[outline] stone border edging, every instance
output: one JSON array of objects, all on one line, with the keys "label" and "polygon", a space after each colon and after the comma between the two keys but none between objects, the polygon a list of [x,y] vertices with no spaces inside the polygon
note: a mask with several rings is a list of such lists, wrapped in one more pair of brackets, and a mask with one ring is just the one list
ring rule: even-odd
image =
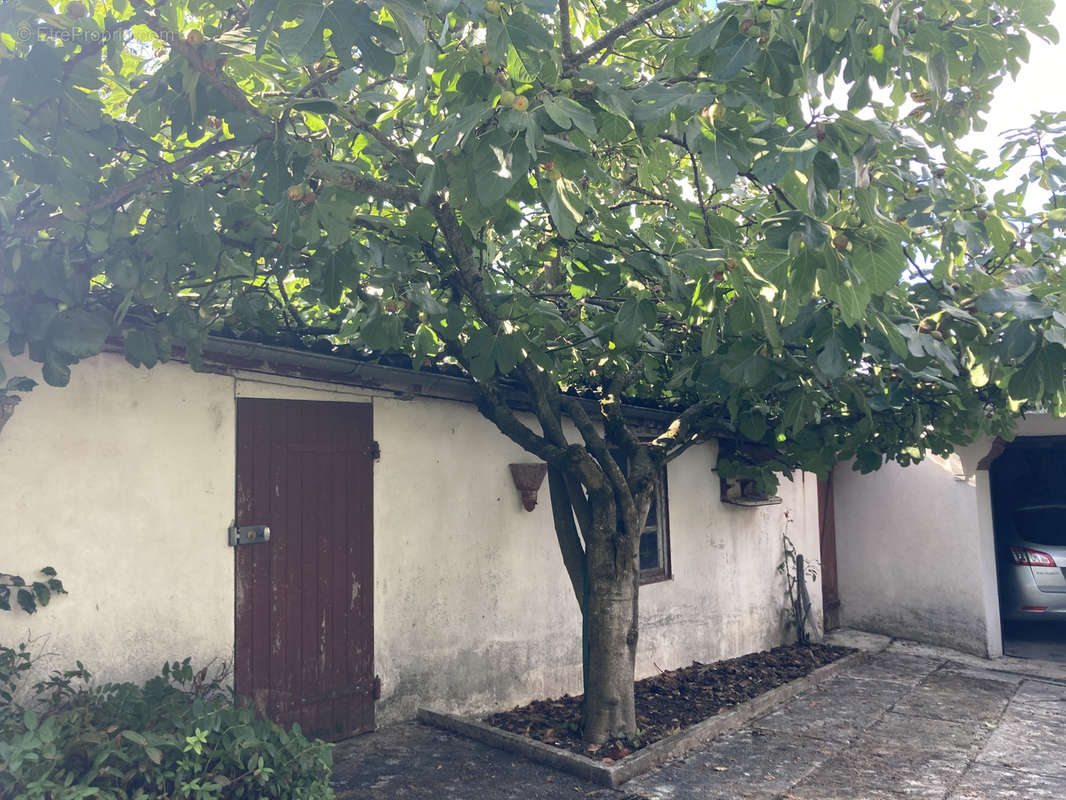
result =
[{"label": "stone border edging", "polygon": [[776,687],[758,696],[695,724],[678,733],[655,742],[616,762],[605,764],[574,752],[491,726],[476,720],[419,708],[416,716],[420,722],[465,736],[493,747],[515,753],[535,761],[609,787],[616,787],[669,761],[678,758],[725,733],[738,729],[748,722],[821,682],[870,658],[876,651],[860,651],[818,668],[807,675]]}]

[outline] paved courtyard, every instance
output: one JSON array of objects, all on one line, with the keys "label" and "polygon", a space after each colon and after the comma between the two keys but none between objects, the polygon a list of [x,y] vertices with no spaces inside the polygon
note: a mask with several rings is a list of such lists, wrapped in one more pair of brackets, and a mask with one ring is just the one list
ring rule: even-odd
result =
[{"label": "paved courtyard", "polygon": [[394,798],[432,798],[439,800],[585,798],[600,800],[891,800],[906,798],[937,800],[1060,800],[1066,796],[1066,665],[1015,659],[991,661],[896,641],[881,652],[698,751],[614,789],[604,788],[463,738],[414,723],[392,726],[337,746],[335,784],[341,800],[390,800]]}]

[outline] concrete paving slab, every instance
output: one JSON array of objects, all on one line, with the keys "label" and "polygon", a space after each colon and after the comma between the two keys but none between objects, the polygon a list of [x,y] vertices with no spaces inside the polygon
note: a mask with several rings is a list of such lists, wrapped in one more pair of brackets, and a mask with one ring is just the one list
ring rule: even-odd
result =
[{"label": "concrete paving slab", "polygon": [[[953,661],[944,661],[943,668],[948,671],[966,676],[987,680],[992,680],[1017,686],[1027,679],[1027,676],[1018,673],[993,671],[988,668],[979,668],[971,666],[963,662]],[[989,665],[995,665],[997,661],[989,661]]]},{"label": "concrete paving slab", "polygon": [[787,796],[795,800],[853,800],[909,797],[918,800],[941,800],[956,782],[968,763],[968,755],[962,751],[951,752],[923,750],[912,748],[904,750],[897,746],[879,748],[868,745],[860,748],[854,747],[833,758],[790,790]]},{"label": "concrete paving slab", "polygon": [[1030,677],[1039,677],[1052,680],[1066,681],[1066,663],[1059,663],[1050,660],[1004,656],[989,659],[984,657],[961,652],[942,647],[907,641],[895,640],[888,647],[886,653],[902,653],[963,663],[970,667],[1004,673],[1014,673]]},{"label": "concrete paving slab", "polygon": [[1066,796],[1066,720],[1031,713],[1028,709],[1012,707],[1011,711],[1005,715],[977,758],[978,763],[1007,768],[1048,778],[1055,778],[1060,787],[1060,797]]},{"label": "concrete paving slab", "polygon": [[958,752],[974,755],[985,743],[993,731],[983,722],[957,722],[888,712],[866,730],[855,746],[870,746],[874,748],[907,750],[918,748],[947,753]]},{"label": "concrete paving slab", "polygon": [[1014,699],[1015,703],[1024,704],[1032,703],[1045,704],[1055,704],[1066,713],[1066,684],[1048,682],[1040,680],[1026,679],[1022,683]]},{"label": "concrete paving slab", "polygon": [[950,794],[944,800],[1061,800],[1066,790],[1059,781],[1051,782],[1044,776],[983,764],[974,764]]},{"label": "concrete paving slab", "polygon": [[944,664],[943,660],[897,653],[886,652],[848,671],[848,676],[857,679],[878,680],[902,683],[913,686],[918,684],[928,675]]},{"label": "concrete paving slab", "polygon": [[1035,714],[1049,716],[1057,720],[1066,719],[1066,685],[1049,683],[1041,681],[1026,680],[1020,686],[1012,701],[1012,710],[1022,714]]},{"label": "concrete paving slab", "polygon": [[825,643],[841,646],[851,647],[863,650],[879,651],[891,646],[894,641],[892,637],[880,634],[847,628],[837,628],[825,635]]},{"label": "concrete paving slab", "polygon": [[684,800],[699,798],[709,800],[753,799],[779,795],[810,773],[840,749],[840,743],[811,740],[806,737],[746,730],[724,736],[705,749],[682,761],[673,763],[634,779],[625,785],[626,790],[652,800]]},{"label": "concrete paving slab", "polygon": [[463,737],[410,722],[391,726],[340,743],[334,750],[334,786],[338,800],[473,800],[477,798],[492,798],[500,800],[555,800],[560,798],[624,800],[625,795],[507,754],[493,748],[472,743]]},{"label": "concrete paving slab", "polygon": [[853,678],[846,674],[827,682],[816,689],[800,695],[774,712],[753,722],[755,729],[797,734],[838,742],[850,742],[911,690],[907,684],[891,681]]},{"label": "concrete paving slab", "polygon": [[926,677],[907,697],[896,704],[893,710],[902,714],[961,722],[973,721],[995,723],[1000,718],[1016,688],[1013,684],[985,677],[981,678],[942,669]]}]

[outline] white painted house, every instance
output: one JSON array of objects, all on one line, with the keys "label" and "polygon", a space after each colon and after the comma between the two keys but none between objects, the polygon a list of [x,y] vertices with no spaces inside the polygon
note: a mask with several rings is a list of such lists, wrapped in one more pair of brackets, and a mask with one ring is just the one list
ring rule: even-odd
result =
[{"label": "white painted house", "polygon": [[[0,642],[31,641],[44,669],[64,667],[79,658],[102,679],[145,679],[171,658],[236,662],[238,689],[254,696],[269,689],[296,705],[370,709],[354,729],[412,716],[419,705],[465,714],[503,708],[531,699],[581,691],[580,617],[555,539],[546,485],[533,512],[524,511],[507,465],[535,460],[499,433],[472,405],[466,381],[240,342],[219,342],[211,372],[197,373],[180,363],[134,370],[117,354],[100,355],[75,366],[69,388],[39,387],[26,395],[0,433],[0,571],[29,575],[44,564],[54,566],[70,592],[35,615],[0,613]],[[781,483],[782,504],[747,509],[721,502],[715,446],[708,443],[669,464],[657,566],[641,589],[638,675],[762,650],[784,642],[784,586],[779,572],[784,529],[810,561],[819,557],[817,482],[808,474]],[[236,523],[247,538],[272,525],[270,541],[230,546],[230,528]],[[36,364],[4,356],[6,374],[37,375]],[[283,573],[270,571],[271,552],[288,554]],[[820,581],[810,586],[814,608],[820,614]],[[359,541],[329,536],[358,529]],[[299,545],[286,538],[297,527],[303,531]],[[347,453],[365,466],[348,467]]]}]

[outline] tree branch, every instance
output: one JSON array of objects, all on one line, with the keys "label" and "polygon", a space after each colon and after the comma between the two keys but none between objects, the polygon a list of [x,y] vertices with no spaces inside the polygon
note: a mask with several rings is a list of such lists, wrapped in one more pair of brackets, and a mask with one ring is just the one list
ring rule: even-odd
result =
[{"label": "tree branch", "polygon": [[563,473],[566,483],[566,487],[569,494],[570,504],[574,512],[583,540],[591,535],[592,517],[592,512],[589,500],[580,481],[574,475]]},{"label": "tree branch", "polygon": [[489,382],[474,381],[478,391],[477,405],[483,416],[493,422],[502,433],[524,449],[546,461],[550,466],[565,468],[570,459],[567,449],[551,444],[543,437],[537,435],[519,420],[511,409],[498,386]]},{"label": "tree branch", "polygon": [[780,187],[775,184],[771,185],[760,182],[752,172],[744,172],[739,175],[745,178],[757,185],[769,189],[792,210],[797,210],[797,206],[792,202],[784,191]]},{"label": "tree branch", "polygon": [[613,490],[617,502],[626,516],[636,515],[636,508],[627,478],[609,451],[605,438],[600,435],[577,397],[566,395],[561,397],[561,403],[576,426],[584,441],[587,450],[599,465]]},{"label": "tree branch", "polygon": [[539,369],[526,357],[519,366],[524,383],[531,398],[534,412],[541,424],[546,437],[555,444],[561,447],[567,447],[568,443],[563,429],[559,403],[560,389],[548,377],[546,373]]},{"label": "tree branch", "polygon": [[370,136],[394,156],[397,160],[410,174],[414,175],[417,168],[417,164],[411,151],[395,143],[376,127],[352,113],[345,108],[338,113],[354,127]]},{"label": "tree branch", "polygon": [[396,205],[419,205],[419,193],[416,189],[383,182],[345,168],[345,162],[322,162],[315,168],[314,175],[328,182],[336,184],[353,191],[364,192],[389,201]]},{"label": "tree branch", "polygon": [[686,146],[692,165],[694,182],[698,203],[701,213],[706,241],[706,245],[709,249],[713,247],[713,238],[709,223],[708,214],[708,209],[705,200],[698,163],[695,154]]},{"label": "tree branch", "polygon": [[575,523],[574,512],[570,500],[570,494],[567,487],[567,480],[562,472],[556,468],[549,466],[548,473],[549,491],[556,534],[563,560],[582,614],[585,609],[585,591],[587,567],[587,560],[585,551]]},{"label": "tree branch", "polygon": [[284,279],[282,275],[274,274],[273,277],[278,288],[278,291],[283,301],[285,310],[292,316],[300,331],[308,327],[302,315],[293,303],[287,291],[284,286]]},{"label": "tree branch", "polygon": [[98,55],[102,51],[106,44],[119,34],[133,27],[138,21],[134,16],[121,21],[114,21],[113,25],[105,27],[104,35],[87,44],[82,44],[79,52],[66,60],[64,67],[64,80],[68,78],[76,65],[84,59]]},{"label": "tree branch", "polygon": [[[253,147],[266,136],[254,142],[239,144],[235,138],[214,140],[197,148],[186,156],[147,171],[128,183],[79,208],[88,215],[107,208],[117,206],[160,178],[167,177],[182,170],[200,160],[227,150],[236,148]],[[23,236],[31,234],[52,226],[66,217],[62,213],[51,215],[46,213],[29,218],[14,226],[15,232]]]},{"label": "tree branch", "polygon": [[650,444],[652,451],[655,455],[655,460],[661,465],[674,458],[698,440],[698,433],[695,429],[697,423],[703,415],[713,407],[714,401],[704,400],[691,405],[674,420],[665,432],[656,437]]},{"label": "tree branch", "polygon": [[624,414],[621,397],[612,390],[600,403],[600,409],[604,416],[604,425],[608,440],[620,446],[628,458],[633,458],[640,446],[640,441],[629,429],[624,418]]},{"label": "tree branch", "polygon": [[305,85],[294,93],[294,97],[305,97],[308,93],[317,89],[324,83],[338,76],[344,72],[345,68],[338,65],[316,73],[314,77]]},{"label": "tree branch", "polygon": [[615,41],[640,25],[645,21],[678,4],[681,0],[657,0],[634,14],[593,42],[570,57],[563,60],[568,70],[572,70],[590,59],[599,52],[612,46]]},{"label": "tree branch", "polygon": [[559,19],[561,51],[565,62],[573,58],[572,43],[572,37],[570,23],[570,17],[569,0],[559,0],[559,4],[558,13]]},{"label": "tree branch", "polygon": [[[502,322],[494,305],[486,294],[480,269],[463,235],[458,218],[453,208],[439,196],[434,196],[430,205],[449,252],[458,269],[459,287],[471,302],[480,318],[494,331],[499,331]],[[520,373],[531,401],[533,409],[545,432],[546,437],[557,447],[565,447],[565,436],[562,429],[558,403],[559,391],[527,356],[520,365]]]},{"label": "tree branch", "polygon": [[924,272],[919,264],[911,255],[906,245],[903,245],[902,250],[907,260],[922,279],[926,283],[935,291],[939,294],[945,294],[940,288],[936,286]]}]

